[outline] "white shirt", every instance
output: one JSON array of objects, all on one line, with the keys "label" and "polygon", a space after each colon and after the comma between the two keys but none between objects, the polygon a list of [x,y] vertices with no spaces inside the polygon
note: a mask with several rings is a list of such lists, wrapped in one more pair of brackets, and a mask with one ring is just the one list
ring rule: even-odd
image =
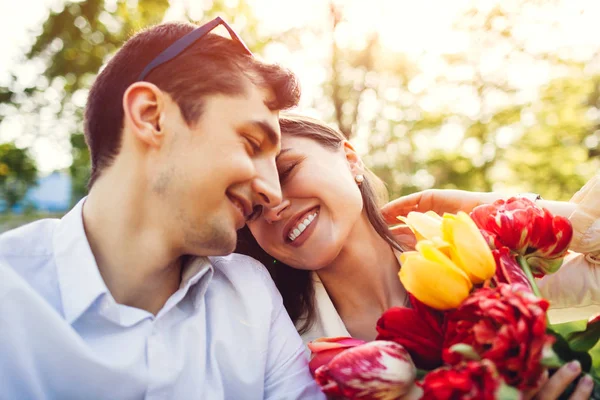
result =
[{"label": "white shirt", "polygon": [[180,286],[156,316],[148,312],[116,303],[103,281],[85,235],[82,218],[82,201],[61,220],[42,220],[0,236],[0,399],[324,399],[309,373],[301,340],[283,307],[281,298],[263,266],[253,259],[240,255],[194,259],[184,269]]}]

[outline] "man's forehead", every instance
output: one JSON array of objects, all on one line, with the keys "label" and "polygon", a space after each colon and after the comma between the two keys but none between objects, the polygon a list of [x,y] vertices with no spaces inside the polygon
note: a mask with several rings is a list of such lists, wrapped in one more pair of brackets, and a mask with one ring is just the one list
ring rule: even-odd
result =
[{"label": "man's forehead", "polygon": [[250,100],[259,102],[260,101],[262,105],[266,106],[269,110],[274,111],[277,109],[277,97],[273,89],[253,83],[248,82],[244,87],[244,91],[246,95]]}]

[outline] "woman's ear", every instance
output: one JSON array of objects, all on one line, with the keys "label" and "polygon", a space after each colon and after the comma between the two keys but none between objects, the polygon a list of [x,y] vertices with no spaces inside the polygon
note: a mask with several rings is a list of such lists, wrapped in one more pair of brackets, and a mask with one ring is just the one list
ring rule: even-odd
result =
[{"label": "woman's ear", "polygon": [[362,160],[350,142],[344,140],[343,144],[343,148],[345,153],[346,159],[350,167],[351,171],[354,175],[364,173],[364,164]]},{"label": "woman's ear", "polygon": [[123,105],[125,117],[125,126],[129,127],[135,137],[146,145],[153,147],[160,147],[164,139],[165,98],[163,93],[158,87],[151,83],[147,82],[136,82],[128,87],[123,97]]}]

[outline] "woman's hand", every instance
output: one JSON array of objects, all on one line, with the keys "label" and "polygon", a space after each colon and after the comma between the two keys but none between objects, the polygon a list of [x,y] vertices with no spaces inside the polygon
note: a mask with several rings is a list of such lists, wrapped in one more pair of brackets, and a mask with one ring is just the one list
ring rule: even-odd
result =
[{"label": "woman's hand", "polygon": [[[581,372],[581,367],[578,361],[574,361],[560,367],[550,378],[546,377],[545,381],[541,384],[539,389],[525,392],[525,399],[550,400],[558,399],[571,383],[577,379]],[[590,398],[593,388],[593,379],[588,375],[584,375],[579,381],[574,391],[569,398],[571,400],[581,400]]]},{"label": "woman's hand", "polygon": [[481,204],[490,203],[502,197],[500,194],[483,192],[472,192],[460,190],[449,190],[431,189],[398,198],[385,205],[382,209],[382,213],[386,222],[390,225],[397,225],[390,229],[397,241],[403,244],[408,248],[414,248],[416,241],[415,237],[411,230],[405,225],[398,225],[401,222],[395,217],[400,216],[406,216],[409,212],[414,211],[420,212],[433,211],[442,216],[446,212],[455,214],[459,211],[469,212],[475,207]]},{"label": "woman's hand", "polygon": [[433,211],[440,215],[446,212],[455,214],[459,211],[469,212],[475,207],[481,204],[487,204],[503,197],[501,194],[490,192],[473,192],[457,190],[430,189],[401,197],[386,204],[382,209],[383,216],[388,224],[398,224],[397,216],[406,216],[409,212],[414,211],[420,212]]}]

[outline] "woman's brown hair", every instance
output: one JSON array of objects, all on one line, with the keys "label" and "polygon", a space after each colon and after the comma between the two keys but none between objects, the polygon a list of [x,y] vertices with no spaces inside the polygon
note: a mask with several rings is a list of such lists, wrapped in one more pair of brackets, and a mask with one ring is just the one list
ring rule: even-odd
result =
[{"label": "woman's brown hair", "polygon": [[[292,320],[296,325],[299,332],[304,333],[309,329],[315,318],[314,305],[314,290],[311,275],[311,271],[295,269],[275,259],[264,251],[258,244],[246,226],[238,233],[238,241],[236,252],[248,255],[260,261],[266,266],[282,296],[284,305]],[[342,146],[346,138],[339,132],[320,121],[304,116],[285,114],[280,117],[281,136],[286,135],[311,139],[328,149],[337,150]],[[402,251],[400,244],[395,240],[381,214],[380,208],[387,200],[387,191],[382,181],[368,169],[364,168],[364,180],[360,186],[364,209],[369,220],[379,235],[395,249]]]}]

